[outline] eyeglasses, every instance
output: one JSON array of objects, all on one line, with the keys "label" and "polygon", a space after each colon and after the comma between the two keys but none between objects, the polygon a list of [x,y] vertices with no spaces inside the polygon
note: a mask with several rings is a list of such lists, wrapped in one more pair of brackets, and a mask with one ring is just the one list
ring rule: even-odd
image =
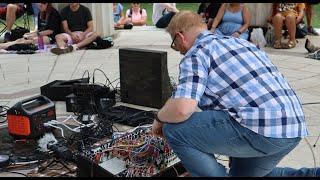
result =
[{"label": "eyeglasses", "polygon": [[[178,51],[179,51],[176,46],[175,43],[175,41],[177,37],[178,33],[176,33],[170,46],[173,50]],[[178,32],[181,33],[182,33],[182,31]]]}]

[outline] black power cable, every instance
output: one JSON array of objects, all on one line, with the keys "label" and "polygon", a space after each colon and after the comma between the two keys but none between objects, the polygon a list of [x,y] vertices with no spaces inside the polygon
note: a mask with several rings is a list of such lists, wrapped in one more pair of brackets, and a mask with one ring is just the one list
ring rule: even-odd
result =
[{"label": "black power cable", "polygon": [[6,120],[0,121],[0,125],[2,123],[5,123],[7,121],[6,116],[7,118],[7,110],[11,109],[10,108],[9,106],[0,106],[0,117],[6,118],[5,119]]}]

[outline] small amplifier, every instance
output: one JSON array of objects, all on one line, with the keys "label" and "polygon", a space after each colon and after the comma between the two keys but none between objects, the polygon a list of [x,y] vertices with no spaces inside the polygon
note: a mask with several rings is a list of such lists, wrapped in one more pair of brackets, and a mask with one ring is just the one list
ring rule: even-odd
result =
[{"label": "small amplifier", "polygon": [[78,83],[89,83],[89,78],[81,78],[83,79],[64,80],[56,80],[45,85],[40,87],[41,95],[43,95],[53,101],[64,101],[66,100],[66,96],[72,93],[72,88],[73,84]]},{"label": "small amplifier", "polygon": [[51,100],[44,96],[40,95],[33,97],[20,101],[10,108],[7,112],[8,130],[10,135],[16,139],[34,139],[39,137],[45,133],[44,123],[56,119],[55,104]]},{"label": "small amplifier", "polygon": [[67,112],[78,112],[91,111],[92,113],[96,113],[101,112],[106,109],[113,106],[116,102],[115,97],[116,91],[112,90],[108,87],[97,84],[77,83],[75,83],[72,87],[72,93],[67,96],[66,97],[66,106]]}]

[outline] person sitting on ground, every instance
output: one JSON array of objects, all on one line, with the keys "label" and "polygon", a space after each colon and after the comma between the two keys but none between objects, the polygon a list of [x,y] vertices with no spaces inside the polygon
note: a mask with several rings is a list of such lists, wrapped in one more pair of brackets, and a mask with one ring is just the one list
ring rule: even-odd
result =
[{"label": "person sitting on ground", "polygon": [[312,26],[313,10],[313,6],[317,4],[320,4],[318,3],[305,3],[305,11],[307,22],[307,26],[308,34],[311,35],[319,36],[319,34]]},{"label": "person sitting on ground", "polygon": [[113,3],[113,11],[114,23],[114,27],[116,30],[119,29],[132,29],[133,25],[129,23],[126,23],[126,19],[123,12],[123,5],[122,7],[121,3]]},{"label": "person sitting on ground", "polygon": [[[234,37],[243,39],[248,40],[249,34],[248,28],[250,23],[250,13],[248,9],[244,4],[238,3],[224,3],[220,8],[217,15],[214,20],[212,24],[211,31],[216,33],[220,35],[228,36],[232,36]],[[221,25],[218,25],[220,22],[221,21]]]},{"label": "person sitting on ground", "polygon": [[[269,22],[272,22],[273,26],[274,26],[275,40],[273,47],[276,49],[290,49],[295,47],[296,45],[296,25],[302,21],[304,14],[305,4],[303,3],[274,3],[273,6],[272,14],[268,19]],[[289,35],[289,39],[287,43],[282,45],[281,41],[282,37],[282,31],[284,27],[288,30]]]},{"label": "person sitting on ground", "polygon": [[[152,133],[156,136],[164,136],[167,141],[186,169],[193,176],[316,176],[320,177],[320,168],[304,168],[298,169],[276,167],[279,162],[298,145],[302,138],[308,135],[307,127],[301,103],[296,94],[287,81],[264,52],[248,41],[243,39],[217,35],[208,30],[206,25],[197,13],[189,11],[181,11],[173,17],[167,29],[172,39],[171,48],[184,55],[179,65],[180,70],[178,83],[172,96],[156,114],[152,127]],[[230,171],[228,175],[225,167],[216,160],[215,154],[221,154],[232,158]]]},{"label": "person sitting on ground", "polygon": [[93,32],[93,22],[91,13],[89,9],[79,3],[71,3],[61,10],[61,14],[63,29],[65,33],[59,34],[55,37],[58,48],[51,48],[51,52],[58,55],[71,52],[79,49],[89,44],[95,40],[98,36],[97,32]]},{"label": "person sitting on ground", "polygon": [[305,47],[309,54],[310,53],[314,53],[316,51],[320,50],[320,46],[317,46],[315,45],[307,38],[305,42]]},{"label": "person sitting on ground", "polygon": [[131,5],[132,7],[126,11],[126,23],[134,24],[132,25],[134,26],[146,26],[147,20],[147,14],[146,10],[141,8],[140,5],[140,3],[132,3]]},{"label": "person sitting on ground", "polygon": [[166,28],[170,22],[170,21],[175,14],[180,11],[176,8],[176,3],[153,3],[153,9],[152,20],[154,25],[158,28]]},{"label": "person sitting on ground", "polygon": [[211,29],[213,21],[217,14],[221,5],[221,3],[201,3],[198,9],[198,11],[197,13],[202,16],[203,19],[206,23],[209,31]]},{"label": "person sitting on ground", "polygon": [[4,3],[0,3],[0,19],[1,19],[5,20],[6,28],[5,32],[3,34],[0,38],[1,40],[5,42],[9,41],[11,33],[12,28],[16,18],[22,16],[24,12],[23,3],[9,4]]},{"label": "person sitting on ground", "polygon": [[34,32],[24,34],[24,38],[34,40],[35,45],[38,41],[38,37],[41,36],[43,37],[44,44],[53,44],[57,41],[55,41],[55,37],[56,35],[61,33],[61,17],[59,13],[52,5],[52,3],[38,3],[38,5],[40,12],[38,15],[38,30]]}]

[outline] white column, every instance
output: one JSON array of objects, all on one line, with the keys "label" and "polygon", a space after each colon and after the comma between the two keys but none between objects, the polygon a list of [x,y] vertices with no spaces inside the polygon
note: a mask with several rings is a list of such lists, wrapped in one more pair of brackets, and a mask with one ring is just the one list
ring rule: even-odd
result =
[{"label": "white column", "polygon": [[[94,31],[98,32],[102,37],[111,36],[115,34],[114,27],[113,18],[113,14],[112,3],[80,3],[83,5],[89,8],[91,12],[93,20],[94,27]],[[54,3],[54,7],[60,12],[62,8],[69,4],[67,3]]]},{"label": "white column", "polygon": [[272,3],[245,3],[245,4],[248,8],[250,12],[251,16],[251,20],[250,25],[255,26],[265,26],[267,23],[267,18],[271,15],[272,11]]}]

